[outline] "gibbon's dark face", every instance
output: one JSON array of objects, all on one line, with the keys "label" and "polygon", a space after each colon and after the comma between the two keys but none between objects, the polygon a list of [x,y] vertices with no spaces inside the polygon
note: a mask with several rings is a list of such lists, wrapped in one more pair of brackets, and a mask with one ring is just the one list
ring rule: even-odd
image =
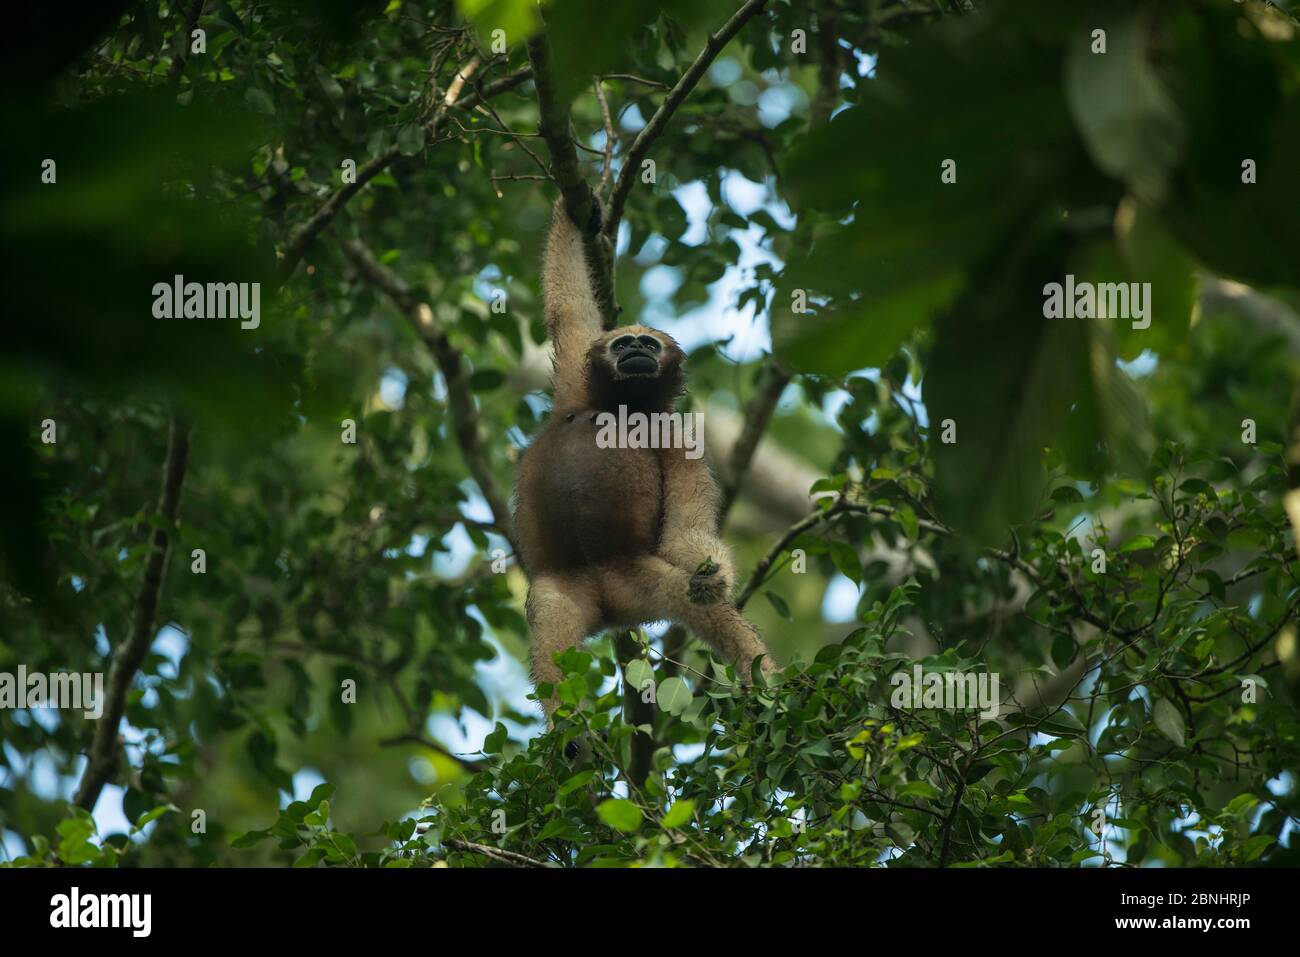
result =
[{"label": "gibbon's dark face", "polygon": [[588,354],[587,375],[592,405],[597,408],[615,411],[619,405],[626,405],[631,410],[669,410],[684,389],[683,352],[671,336],[644,326],[630,326],[610,331],[593,343]]},{"label": "gibbon's dark face", "polygon": [[660,357],[663,351],[663,344],[657,336],[646,334],[635,336],[625,334],[616,338],[609,343],[607,348],[614,365],[616,377],[658,376]]}]

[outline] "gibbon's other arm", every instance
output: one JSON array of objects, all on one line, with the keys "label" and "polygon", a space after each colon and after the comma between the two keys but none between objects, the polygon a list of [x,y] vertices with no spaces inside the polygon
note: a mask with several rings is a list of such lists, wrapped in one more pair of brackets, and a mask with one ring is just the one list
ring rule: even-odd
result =
[{"label": "gibbon's other arm", "polygon": [[570,219],[560,198],[553,207],[551,226],[546,244],[543,268],[543,286],[545,317],[554,348],[553,383],[555,409],[580,405],[586,393],[585,364],[587,351],[593,341],[601,336],[603,331],[599,309],[595,299],[590,268],[585,256],[582,235]]},{"label": "gibbon's other arm", "polygon": [[689,460],[682,449],[664,450],[662,461],[664,472],[664,521],[658,553],[662,558],[691,575],[690,600],[701,605],[729,600],[735,580],[734,564],[729,548],[715,533],[719,495],[718,487],[703,458]]}]

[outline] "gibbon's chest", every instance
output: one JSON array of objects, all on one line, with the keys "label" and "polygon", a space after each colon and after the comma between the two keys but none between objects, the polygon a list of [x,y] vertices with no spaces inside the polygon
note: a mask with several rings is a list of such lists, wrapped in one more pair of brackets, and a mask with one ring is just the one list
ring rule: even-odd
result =
[{"label": "gibbon's chest", "polygon": [[660,456],[673,451],[619,446],[603,447],[593,412],[582,412],[560,418],[548,428],[528,457],[538,473],[530,476],[537,492],[535,505],[541,509],[549,541],[559,545],[566,564],[586,564],[653,552],[658,545],[664,514],[664,480]]}]

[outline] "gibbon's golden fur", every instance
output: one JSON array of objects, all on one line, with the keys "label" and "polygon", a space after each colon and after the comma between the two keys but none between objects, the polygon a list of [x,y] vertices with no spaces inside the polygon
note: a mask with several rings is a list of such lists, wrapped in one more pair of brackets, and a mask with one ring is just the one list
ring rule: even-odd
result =
[{"label": "gibbon's golden fur", "polygon": [[684,448],[598,448],[596,416],[602,412],[670,412],[684,390],[683,351],[669,335],[638,324],[603,332],[581,236],[560,201],[555,206],[543,264],[545,315],[554,347],[553,408],[549,421],[522,457],[517,485],[516,516],[519,556],[530,582],[526,611],[533,634],[533,678],[536,683],[557,683],[562,676],[552,656],[600,631],[665,620],[682,624],[709,642],[747,681],[754,658],[764,654],[762,668],[776,670],[755,629],[730,600],[736,574],[729,550],[716,534],[718,490],[703,458],[688,458]]}]

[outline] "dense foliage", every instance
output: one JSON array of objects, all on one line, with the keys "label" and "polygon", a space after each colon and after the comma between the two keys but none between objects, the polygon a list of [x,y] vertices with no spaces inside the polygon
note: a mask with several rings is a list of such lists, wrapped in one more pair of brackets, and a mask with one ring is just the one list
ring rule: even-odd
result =
[{"label": "dense foliage", "polygon": [[[742,3],[552,3],[545,7],[557,98],[571,105],[579,177],[608,205],[646,126],[702,51],[713,58],[649,146],[653,182],[632,164],[612,288],[625,317],[664,326],[690,346],[691,402],[743,438],[710,452],[727,488],[742,487],[725,531],[742,567],[744,606],[785,668],[751,686],[674,630],[605,637],[566,653],[554,731],[523,692],[528,636],[506,505],[515,460],[547,411],[537,260],[551,205],[566,185],[539,130],[546,89],[530,71],[537,6],[523,0],[362,3],[216,2],[106,4],[93,22],[8,61],[24,82],[2,87],[17,171],[0,186],[13,318],[0,352],[0,672],[111,672],[140,632],[145,642],[126,682],[120,743],[74,711],[0,709],[0,831],[7,863],[121,865],[1225,865],[1294,863],[1300,759],[1296,469],[1300,371],[1300,25],[1274,5],[1223,2],[1086,4],[773,1],[756,7],[723,49],[708,42]],[[261,324],[154,318],[147,290],[173,276],[262,282]],[[1045,284],[1078,281],[1150,283],[1150,321],[1045,318]],[[998,714],[900,704],[896,676],[925,672],[999,678]]]}]

